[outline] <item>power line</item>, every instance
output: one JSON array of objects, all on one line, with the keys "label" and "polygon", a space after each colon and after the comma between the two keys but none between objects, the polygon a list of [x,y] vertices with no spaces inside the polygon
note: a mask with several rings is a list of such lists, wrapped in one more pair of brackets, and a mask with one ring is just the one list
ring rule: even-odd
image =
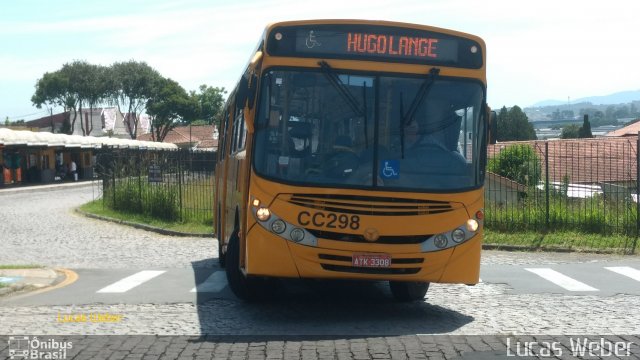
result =
[{"label": "power line", "polygon": [[47,110],[44,110],[34,113],[22,115],[12,116],[11,117],[7,116],[7,119],[8,117],[10,121],[15,120],[21,120],[27,117],[44,114],[49,114],[49,111]]}]

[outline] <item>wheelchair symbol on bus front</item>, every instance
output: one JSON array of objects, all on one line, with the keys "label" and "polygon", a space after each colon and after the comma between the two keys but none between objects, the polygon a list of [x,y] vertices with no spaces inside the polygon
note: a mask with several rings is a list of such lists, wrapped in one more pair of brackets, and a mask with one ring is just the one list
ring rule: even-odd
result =
[{"label": "wheelchair symbol on bus front", "polygon": [[311,30],[305,42],[307,47],[311,49],[317,46],[321,46],[321,43],[316,40],[316,37],[313,30]]},{"label": "wheelchair symbol on bus front", "polygon": [[387,179],[397,179],[399,176],[399,161],[397,160],[383,160],[382,163],[384,163],[380,167],[380,174],[382,178]]}]

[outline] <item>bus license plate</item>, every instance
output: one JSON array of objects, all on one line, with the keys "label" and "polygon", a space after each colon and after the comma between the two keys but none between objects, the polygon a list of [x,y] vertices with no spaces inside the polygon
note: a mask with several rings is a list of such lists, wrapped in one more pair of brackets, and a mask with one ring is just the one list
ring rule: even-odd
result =
[{"label": "bus license plate", "polygon": [[391,263],[391,256],[388,254],[359,253],[358,253],[352,255],[352,266],[356,267],[360,267],[383,268],[390,267]]}]

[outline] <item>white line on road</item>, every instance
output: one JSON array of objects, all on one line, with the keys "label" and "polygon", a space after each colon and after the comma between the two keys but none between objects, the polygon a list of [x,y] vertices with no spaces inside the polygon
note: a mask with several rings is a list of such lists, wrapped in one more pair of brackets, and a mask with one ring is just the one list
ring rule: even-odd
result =
[{"label": "white line on road", "polygon": [[599,290],[581,282],[569,277],[549,268],[526,268],[524,269],[535,274],[565,289],[571,291],[599,291]]},{"label": "white line on road", "polygon": [[631,267],[606,267],[604,268],[608,270],[628,277],[634,280],[639,281],[640,281],[640,270],[635,269]]},{"label": "white line on road", "polygon": [[217,271],[211,275],[203,282],[194,287],[190,292],[197,292],[201,293],[208,292],[218,292],[222,290],[227,284],[226,276],[225,272],[221,271]]},{"label": "white line on road", "polygon": [[164,273],[166,271],[161,271],[145,270],[132,275],[114,283],[108,286],[97,291],[99,293],[123,293],[135,287],[140,285],[145,282]]}]

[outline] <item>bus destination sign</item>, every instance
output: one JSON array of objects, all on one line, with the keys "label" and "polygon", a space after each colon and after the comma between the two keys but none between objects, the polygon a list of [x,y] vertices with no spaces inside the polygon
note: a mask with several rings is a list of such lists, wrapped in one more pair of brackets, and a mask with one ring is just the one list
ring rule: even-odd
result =
[{"label": "bus destination sign", "polygon": [[272,31],[268,40],[268,50],[271,55],[284,56],[317,57],[388,61],[423,64],[439,64],[458,67],[480,68],[482,64],[481,46],[472,40],[429,31],[405,28],[379,26],[367,27],[356,25],[317,25],[286,28],[277,28]]}]

